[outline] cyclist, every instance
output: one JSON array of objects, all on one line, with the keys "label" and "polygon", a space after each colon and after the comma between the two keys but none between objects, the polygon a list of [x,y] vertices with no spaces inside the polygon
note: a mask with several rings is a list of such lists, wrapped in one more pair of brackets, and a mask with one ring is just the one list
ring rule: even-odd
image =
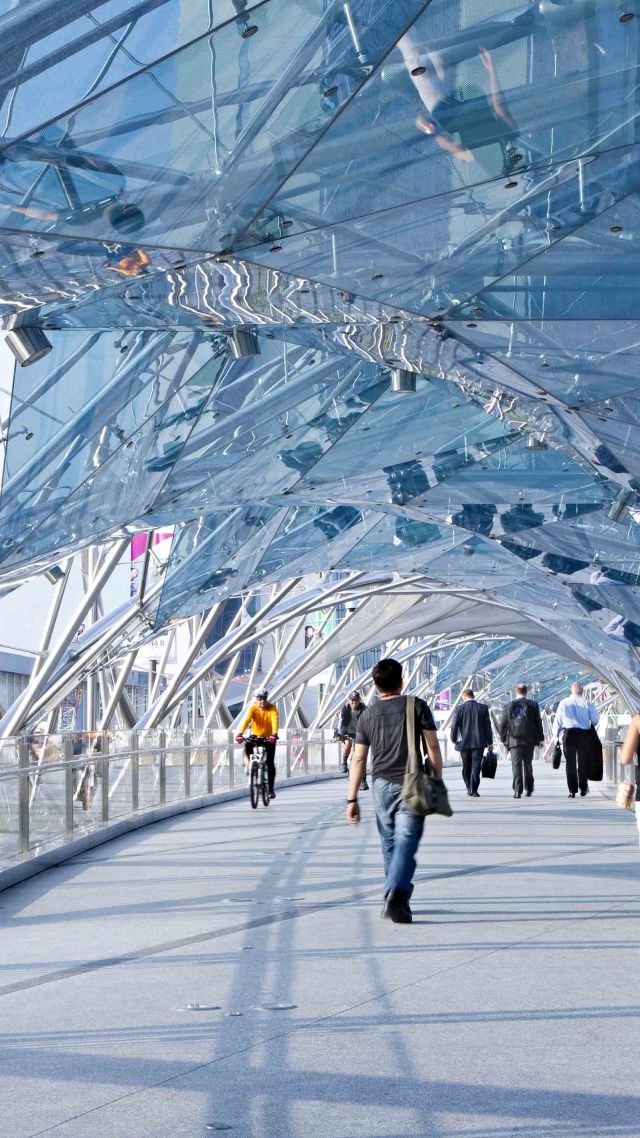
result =
[{"label": "cyclist", "polygon": [[245,755],[248,766],[254,747],[254,742],[250,739],[245,741],[244,732],[250,724],[253,735],[266,740],[265,747],[267,765],[269,796],[272,800],[276,797],[274,789],[276,768],[275,767],[275,753],[279,723],[278,711],[275,705],[268,702],[268,693],[266,689],[261,689],[256,694],[255,700],[247,712],[236,739],[236,743],[244,743]]},{"label": "cyclist", "polygon": [[[340,716],[339,735],[343,742],[343,773],[349,773],[348,760],[355,742],[358,720],[365,709],[365,705],[361,698],[359,691],[354,691],[349,694],[348,699],[341,710]],[[369,789],[365,771],[360,789],[365,790]]]}]

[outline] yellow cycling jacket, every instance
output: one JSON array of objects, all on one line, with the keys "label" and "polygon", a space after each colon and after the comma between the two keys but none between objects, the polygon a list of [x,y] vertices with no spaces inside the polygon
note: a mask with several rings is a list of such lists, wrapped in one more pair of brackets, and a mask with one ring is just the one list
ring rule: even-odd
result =
[{"label": "yellow cycling jacket", "polygon": [[268,703],[262,709],[259,704],[254,703],[249,709],[239,729],[240,734],[244,733],[248,725],[251,724],[253,733],[257,736],[264,738],[277,734],[279,725],[279,716],[278,711],[275,705]]}]

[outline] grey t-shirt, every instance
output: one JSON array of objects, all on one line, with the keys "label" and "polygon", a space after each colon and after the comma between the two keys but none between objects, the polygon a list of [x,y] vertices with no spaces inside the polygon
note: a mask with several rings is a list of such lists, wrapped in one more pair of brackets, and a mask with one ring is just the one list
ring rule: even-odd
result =
[{"label": "grey t-shirt", "polygon": [[[380,700],[367,707],[359,718],[355,744],[365,744],[371,747],[373,777],[402,784],[407,758],[406,719],[406,696],[399,696]],[[430,709],[424,701],[418,698],[415,702],[416,710],[416,736],[420,730],[428,731],[437,729]]]}]

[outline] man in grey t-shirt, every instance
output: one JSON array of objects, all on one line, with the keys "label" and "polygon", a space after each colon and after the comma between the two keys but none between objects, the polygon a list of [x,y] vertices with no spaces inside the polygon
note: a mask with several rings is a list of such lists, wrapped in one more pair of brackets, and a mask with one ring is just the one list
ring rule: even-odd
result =
[{"label": "man in grey t-shirt", "polygon": [[[397,923],[411,923],[412,917],[409,901],[413,890],[413,877],[416,867],[416,853],[423,832],[424,818],[409,810],[402,799],[402,787],[408,752],[406,732],[406,699],[403,695],[402,665],[394,659],[382,659],[373,668],[372,677],[380,699],[369,705],[358,719],[355,754],[351,768],[347,804],[347,821],[356,826],[360,818],[357,794],[365,770],[369,748],[372,752],[373,793],[377,824],[381,839],[385,873],[384,905],[382,916]],[[436,775],[441,777],[442,763],[434,719],[428,706],[423,700],[416,699],[416,737],[421,733]]]}]

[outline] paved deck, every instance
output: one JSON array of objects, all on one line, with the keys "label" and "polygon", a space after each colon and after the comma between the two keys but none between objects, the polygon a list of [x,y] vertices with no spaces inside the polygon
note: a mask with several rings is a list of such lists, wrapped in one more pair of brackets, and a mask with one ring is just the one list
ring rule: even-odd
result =
[{"label": "paved deck", "polygon": [[[503,763],[496,784],[483,784],[479,801],[459,794],[459,772],[449,772],[456,815],[427,822],[411,927],[380,921],[380,854],[369,801],[358,831],[343,824],[344,781],[285,789],[270,809],[251,813],[246,801],[228,803],[131,834],[1,894],[2,1137],[192,1138],[218,1128],[237,1138],[458,1138],[612,1138],[640,1136],[639,1024],[640,860],[633,816],[618,810],[598,793],[569,802],[563,776],[537,765],[537,795],[515,802]],[[191,1003],[219,1005],[219,1009],[187,1010]]]}]

